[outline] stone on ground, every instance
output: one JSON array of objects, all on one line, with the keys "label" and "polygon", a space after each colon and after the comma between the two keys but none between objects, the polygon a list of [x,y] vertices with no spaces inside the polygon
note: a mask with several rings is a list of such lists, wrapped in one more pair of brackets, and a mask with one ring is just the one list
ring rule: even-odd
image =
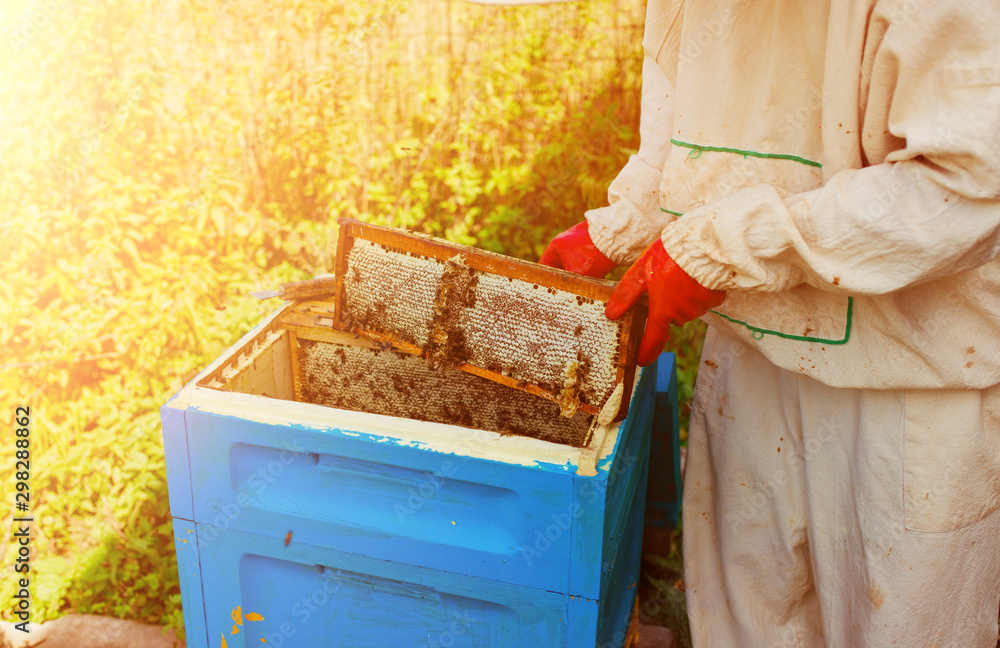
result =
[{"label": "stone on ground", "polygon": [[82,615],[73,614],[40,624],[30,624],[28,634],[17,630],[12,623],[0,622],[0,648],[30,648],[41,643],[44,648],[183,648],[184,644],[176,639],[172,630],[166,630],[158,626],[94,615]]}]

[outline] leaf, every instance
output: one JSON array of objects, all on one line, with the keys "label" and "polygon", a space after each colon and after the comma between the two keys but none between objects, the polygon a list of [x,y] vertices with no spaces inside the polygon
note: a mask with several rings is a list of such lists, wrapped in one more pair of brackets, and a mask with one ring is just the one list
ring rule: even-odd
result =
[{"label": "leaf", "polygon": [[226,213],[223,207],[219,206],[212,206],[208,211],[210,217],[216,229],[221,236],[225,236],[227,231],[226,224]]}]

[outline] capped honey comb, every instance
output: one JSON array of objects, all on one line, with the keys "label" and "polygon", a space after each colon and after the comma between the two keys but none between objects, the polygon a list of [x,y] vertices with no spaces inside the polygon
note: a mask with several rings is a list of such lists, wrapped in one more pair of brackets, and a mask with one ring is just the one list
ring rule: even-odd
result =
[{"label": "capped honey comb", "polygon": [[352,410],[425,421],[450,424],[508,435],[525,436],[581,448],[589,442],[592,417],[582,414],[569,419],[560,416],[557,404],[456,369],[431,369],[427,361],[417,356],[372,348],[359,343],[314,341],[299,337],[297,351],[300,370],[301,401]]},{"label": "capped honey comb", "polygon": [[599,414],[621,384],[623,388],[616,419],[625,417],[634,375],[637,344],[645,319],[645,305],[640,305],[618,321],[607,321],[603,310],[615,284],[412,233],[341,219],[332,328],[364,335],[400,351],[424,357],[435,370],[457,369],[553,401],[564,417],[572,417],[578,409],[590,415]]}]

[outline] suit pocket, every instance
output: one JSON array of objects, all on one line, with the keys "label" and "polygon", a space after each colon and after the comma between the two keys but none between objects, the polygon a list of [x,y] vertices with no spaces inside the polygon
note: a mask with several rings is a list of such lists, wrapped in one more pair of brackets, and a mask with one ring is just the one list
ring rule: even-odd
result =
[{"label": "suit pocket", "polygon": [[1000,508],[1000,385],[981,391],[914,391],[906,393],[905,408],[903,463],[903,497],[905,525],[908,530],[927,532],[945,532],[972,524]]}]

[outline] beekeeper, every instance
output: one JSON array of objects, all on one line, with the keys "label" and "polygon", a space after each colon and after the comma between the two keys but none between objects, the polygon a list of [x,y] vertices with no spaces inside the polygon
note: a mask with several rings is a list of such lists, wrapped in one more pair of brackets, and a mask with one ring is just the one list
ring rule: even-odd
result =
[{"label": "beekeeper", "polygon": [[709,323],[692,409],[683,513],[686,593],[694,645],[705,648],[794,646],[855,648],[872,646],[994,648],[1000,602],[1000,159],[1000,3],[990,0],[648,1],[645,31],[640,148],[609,187],[610,206],[587,212],[585,221],[552,240],[542,262],[599,277],[617,265],[631,265],[606,310],[615,319],[648,292],[650,314],[639,362],[653,362],[673,325],[701,316]]}]

